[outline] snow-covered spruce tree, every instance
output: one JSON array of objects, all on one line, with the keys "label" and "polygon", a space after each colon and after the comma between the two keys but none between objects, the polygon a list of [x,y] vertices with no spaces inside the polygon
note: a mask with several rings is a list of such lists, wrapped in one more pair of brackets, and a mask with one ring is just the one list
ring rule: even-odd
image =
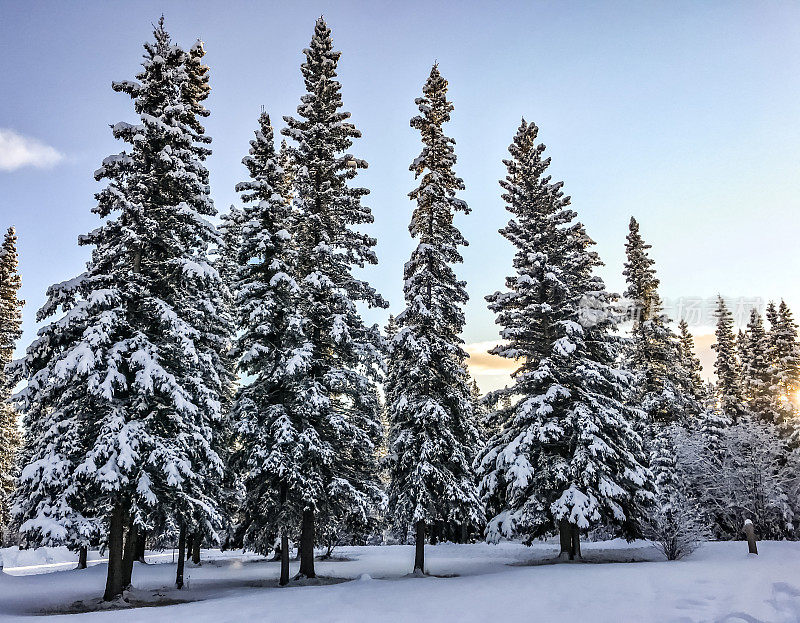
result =
[{"label": "snow-covered spruce tree", "polygon": [[208,534],[219,521],[214,496],[221,462],[213,447],[220,413],[220,279],[206,256],[209,245],[218,242],[214,228],[204,217],[215,213],[206,186],[208,177],[198,151],[198,135],[188,120],[186,53],[171,41],[160,20],[152,42],[146,43],[143,67],[136,80],[114,83],[114,89],[131,95],[140,123],[113,125],[114,136],[129,144],[129,149],[106,159],[94,176],[109,182],[96,196],[98,205],[92,210],[106,221],[78,242],[95,247],[84,274],[50,288],[39,320],[62,313],[42,330],[17,367],[29,384],[18,396],[25,411],[26,437],[23,468],[13,510],[27,544],[83,544],[86,539],[97,539],[107,546],[109,559],[105,599],[115,599],[129,582],[138,531],[190,522]]},{"label": "snow-covered spruce tree", "polygon": [[640,438],[630,422],[641,416],[622,401],[632,377],[616,367],[620,346],[613,334],[615,314],[611,313],[611,298],[594,272],[600,261],[590,249],[591,242],[558,184],[545,175],[550,159],[543,158],[544,146],[536,143],[538,127],[523,121],[509,149],[503,197],[513,217],[501,232],[517,249],[513,264],[516,274],[506,279],[507,290],[486,297],[496,315],[504,343],[491,352],[520,362],[511,386],[500,392],[500,401],[511,396],[510,405],[492,414],[498,428],[479,460],[482,492],[486,497],[490,518],[486,537],[491,541],[518,536],[528,541],[557,532],[561,535],[562,555],[572,558],[579,555],[579,532],[604,523],[629,539],[642,535],[643,514],[653,499],[653,485]]},{"label": "snow-covered spruce tree", "polygon": [[221,242],[217,249],[214,263],[222,281],[224,306],[233,331],[229,337],[229,348],[221,354],[221,360],[224,370],[222,374],[221,408],[223,415],[223,422],[218,453],[224,465],[224,474],[218,501],[225,519],[225,532],[220,536],[222,549],[226,549],[241,546],[241,542],[237,538],[238,512],[244,495],[241,480],[234,462],[234,456],[236,448],[236,434],[232,411],[233,403],[238,385],[237,366],[234,353],[235,345],[235,332],[240,326],[237,320],[236,283],[239,267],[239,257],[242,241],[243,210],[232,204],[227,213],[223,214],[218,229]]},{"label": "snow-covered spruce tree", "polygon": [[235,288],[240,321],[240,331],[234,353],[241,374],[249,379],[237,395],[232,414],[238,437],[235,466],[243,481],[244,492],[237,529],[245,545],[265,554],[273,547],[276,535],[281,537],[282,572],[281,584],[288,582],[288,539],[295,534],[302,517],[304,491],[312,487],[306,480],[303,464],[306,450],[300,404],[303,400],[301,379],[310,366],[310,347],[303,332],[304,326],[298,311],[300,292],[297,276],[297,253],[292,243],[296,220],[283,188],[284,172],[279,164],[274,145],[274,132],[267,114],[262,112],[249,153],[243,160],[249,172],[249,180],[236,185],[245,205],[241,217],[241,239]]},{"label": "snow-covered spruce tree", "polygon": [[[5,528],[9,521],[9,499],[14,487],[14,480],[17,474],[17,455],[21,441],[17,423],[17,412],[9,402],[14,383],[12,378],[5,371],[6,367],[12,360],[16,343],[21,336],[22,309],[24,302],[17,297],[22,283],[18,267],[17,236],[14,228],[10,227],[5,234],[0,251],[0,546],[2,548]],[[0,568],[2,568],[2,558],[0,554]]]},{"label": "snow-covered spruce tree", "polygon": [[[229,448],[232,430],[229,414],[237,380],[230,356],[234,331],[233,310],[230,305],[230,295],[224,274],[218,274],[217,278],[208,285],[207,297],[214,301],[213,307],[195,306],[199,336],[205,343],[202,349],[212,357],[218,379],[215,379],[220,405],[219,411],[221,415],[214,423],[215,433],[212,439],[212,446],[224,465],[228,462]],[[211,114],[204,104],[210,93],[209,68],[202,60],[206,54],[202,40],[196,40],[184,56],[185,79],[181,82],[181,97],[185,123],[192,131],[192,149],[198,160],[205,161],[211,152],[207,145],[211,143],[211,138],[206,135],[202,120]],[[236,493],[230,489],[235,484],[230,473],[224,473],[220,480],[219,465],[213,465],[202,474],[222,515],[223,526],[229,526],[228,505],[221,503],[224,498],[229,500]],[[194,563],[199,563],[200,549],[203,540],[212,543],[218,541],[218,534],[201,518],[186,518],[187,528],[193,535],[193,541],[196,545],[193,557]],[[225,241],[218,237],[211,240],[216,249],[216,257],[212,268],[218,271],[219,252],[225,248]],[[205,193],[209,192],[209,178],[207,169],[200,167],[197,173]],[[201,263],[207,263],[207,249],[203,249]]]},{"label": "snow-covered spruce tree", "polygon": [[763,421],[774,424],[778,424],[777,401],[772,391],[769,356],[769,344],[761,316],[756,310],[752,309],[745,334],[744,341],[744,347],[741,359],[742,389],[748,411]]},{"label": "snow-covered spruce tree", "polygon": [[770,329],[768,333],[768,356],[770,367],[770,376],[771,390],[777,404],[779,424],[784,434],[792,439],[792,446],[800,445],[800,436],[794,423],[796,414],[795,400],[799,397],[797,393],[800,388],[800,343],[798,343],[798,329],[793,319],[791,311],[783,300],[777,309],[771,302],[766,313],[770,324]]},{"label": "snow-covered spruce tree", "polygon": [[[679,356],[679,364],[682,369],[681,376],[683,384],[681,388],[684,394],[688,395],[704,410],[707,398],[707,389],[701,377],[702,366],[695,350],[694,338],[689,330],[687,320],[681,319],[678,324]],[[694,428],[694,423],[690,422],[690,426]]]},{"label": "snow-covered spruce tree", "polygon": [[721,296],[718,296],[717,308],[715,314],[717,321],[715,333],[717,342],[711,347],[717,352],[714,368],[717,378],[716,388],[720,409],[726,418],[735,423],[744,411],[740,379],[739,364],[737,358],[737,352],[736,339],[733,332],[733,323],[732,316]]},{"label": "snow-covered spruce tree", "polygon": [[383,434],[375,383],[383,364],[381,335],[378,326],[366,326],[357,309],[359,302],[374,307],[387,307],[385,300],[366,282],[354,276],[354,270],[377,262],[374,239],[354,228],[373,221],[372,212],[360,202],[369,190],[347,185],[367,163],[346,152],[360,133],[349,120],[350,113],[342,111],[341,85],[335,78],[340,52],[334,51],[330,30],[323,19],[319,18],[301,70],[307,91],[297,109],[298,118],[284,117],[288,127],[281,132],[295,142],[289,153],[295,166],[293,201],[298,223],[292,242],[298,254],[296,271],[300,293],[297,311],[306,340],[305,367],[299,377],[301,401],[297,412],[301,445],[295,450],[302,465],[304,487],[297,502],[303,506],[300,575],[314,576],[313,552],[315,523],[333,521],[367,526],[376,520],[375,507],[385,500],[377,478],[376,445]]},{"label": "snow-covered spruce tree", "polygon": [[653,427],[685,422],[699,413],[702,407],[692,393],[686,389],[692,386],[691,370],[685,370],[681,363],[680,347],[676,336],[669,326],[671,321],[664,313],[658,290],[659,282],[656,276],[653,259],[647,255],[651,245],[645,243],[639,232],[639,223],[631,216],[625,248],[627,258],[623,272],[627,283],[626,295],[633,311],[632,342],[627,364],[637,377],[634,393],[635,401],[647,413],[648,436],[653,437],[656,433]]},{"label": "snow-covered spruce tree", "polygon": [[688,503],[686,487],[675,458],[674,442],[677,427],[687,425],[702,410],[691,389],[693,382],[691,371],[682,366],[681,343],[669,327],[670,320],[663,312],[653,260],[648,254],[649,245],[645,243],[640,234],[638,221],[631,217],[626,242],[626,261],[624,271],[628,287],[625,293],[633,309],[632,337],[627,364],[638,380],[631,395],[646,413],[645,441],[649,451],[649,462],[656,488],[656,508],[647,517],[645,534],[659,546],[670,561],[686,554],[697,544],[700,525],[698,517]]},{"label": "snow-covered spruce tree", "polygon": [[453,221],[458,212],[469,213],[469,207],[455,195],[465,187],[453,170],[456,160],[452,139],[444,134],[442,126],[449,121],[453,105],[447,98],[447,83],[435,64],[423,87],[423,96],[416,99],[420,114],[412,118],[410,125],[421,133],[423,150],[410,166],[420,184],[408,196],[416,203],[409,227],[410,234],[418,243],[404,269],[404,292],[406,307],[396,318],[397,330],[392,348],[391,374],[386,383],[390,425],[390,478],[389,495],[390,513],[398,532],[403,533],[413,526],[416,540],[415,572],[424,573],[424,546],[426,529],[435,524],[450,526],[479,525],[484,516],[472,469],[472,460],[478,435],[474,427],[468,375],[465,366],[466,355],[460,335],[464,324],[463,306],[468,299],[465,282],[457,280],[452,264],[463,262],[459,249],[467,243]]}]

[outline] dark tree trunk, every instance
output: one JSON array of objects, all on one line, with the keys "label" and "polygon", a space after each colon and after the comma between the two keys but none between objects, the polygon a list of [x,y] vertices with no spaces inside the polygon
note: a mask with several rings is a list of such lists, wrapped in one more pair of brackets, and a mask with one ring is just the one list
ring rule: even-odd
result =
[{"label": "dark tree trunk", "polygon": [[465,521],[461,526],[461,543],[465,543],[464,544],[469,542],[469,529],[468,525]]},{"label": "dark tree trunk", "polygon": [[415,548],[415,553],[414,572],[424,573],[424,557],[425,535],[425,520],[421,520],[416,523]]},{"label": "dark tree trunk", "polygon": [[79,557],[78,564],[76,569],[86,569],[87,567],[88,554],[88,550],[87,546],[81,546],[79,549]]},{"label": "dark tree trunk", "polygon": [[299,575],[303,577],[310,578],[316,577],[314,566],[314,543],[315,545],[314,512],[312,509],[303,510],[301,532],[301,554],[300,558],[301,562],[300,566]]},{"label": "dark tree trunk", "polygon": [[186,550],[185,559],[188,560],[190,559],[193,551],[194,537],[195,539],[194,533],[187,534]]},{"label": "dark tree trunk", "polygon": [[128,523],[127,536],[125,542],[123,554],[122,575],[122,585],[126,588],[131,585],[132,577],[132,571],[137,548],[137,541],[138,531],[133,522],[132,516]]},{"label": "dark tree trunk", "polygon": [[571,526],[571,538],[572,552],[573,556],[578,558],[582,558],[580,543],[580,531],[577,525],[573,524]]},{"label": "dark tree trunk", "polygon": [[570,523],[565,520],[559,520],[560,553],[559,558],[566,558],[571,560],[575,557],[572,551],[572,533]]},{"label": "dark tree trunk", "polygon": [[123,540],[124,524],[124,510],[121,502],[118,501],[113,508],[111,515],[108,537],[108,567],[106,588],[103,599],[106,601],[111,601],[122,595],[123,590],[122,577]]},{"label": "dark tree trunk", "polygon": [[145,558],[146,544],[146,534],[144,531],[140,531],[138,535],[137,542],[136,560],[142,564],[146,564]]},{"label": "dark tree trunk", "polygon": [[559,523],[559,533],[561,550],[559,558],[573,560],[581,557],[580,542],[580,532],[578,526],[562,519]]},{"label": "dark tree trunk", "polygon": [[288,536],[286,532],[283,532],[281,536],[281,570],[279,584],[281,586],[287,585],[289,581],[289,551]]},{"label": "dark tree trunk", "polygon": [[201,556],[201,550],[202,538],[197,532],[194,536],[192,546],[192,561],[194,565],[199,565],[201,561],[200,554]]},{"label": "dark tree trunk", "polygon": [[178,551],[177,569],[176,578],[176,589],[182,589],[184,582],[184,572],[186,545],[187,538],[186,533],[186,526],[182,524],[179,532]]}]

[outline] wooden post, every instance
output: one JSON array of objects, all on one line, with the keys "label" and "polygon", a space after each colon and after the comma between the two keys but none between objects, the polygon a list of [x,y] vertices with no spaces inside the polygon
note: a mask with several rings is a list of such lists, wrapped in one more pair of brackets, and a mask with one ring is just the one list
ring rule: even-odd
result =
[{"label": "wooden post", "polygon": [[746,519],[744,526],[744,531],[748,542],[749,554],[758,554],[756,541],[753,523],[750,519]]}]

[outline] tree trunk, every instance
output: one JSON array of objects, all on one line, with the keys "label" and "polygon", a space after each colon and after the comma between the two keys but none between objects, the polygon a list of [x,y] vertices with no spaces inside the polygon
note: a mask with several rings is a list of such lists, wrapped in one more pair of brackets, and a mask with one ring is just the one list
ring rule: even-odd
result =
[{"label": "tree trunk", "polygon": [[416,523],[415,548],[415,552],[414,573],[419,572],[425,574],[424,565],[425,527],[425,520],[420,520]]},{"label": "tree trunk", "polygon": [[190,559],[193,551],[194,538],[195,538],[193,533],[189,533],[187,536],[186,546],[186,550],[185,559],[188,560]]},{"label": "tree trunk", "polygon": [[78,564],[76,569],[87,569],[88,550],[87,546],[81,546],[79,549],[79,557]]},{"label": "tree trunk", "polygon": [[176,578],[176,589],[182,589],[184,582],[184,570],[186,546],[186,526],[182,524],[179,532],[178,551],[177,569]]},{"label": "tree trunk", "polygon": [[142,564],[146,564],[145,558],[146,544],[146,534],[144,531],[140,531],[137,538],[137,543],[136,560]]},{"label": "tree trunk", "polygon": [[577,525],[571,523],[571,545],[572,553],[573,557],[582,558],[581,550],[580,545],[580,531]]},{"label": "tree trunk", "polygon": [[132,577],[132,571],[137,548],[137,541],[138,531],[133,522],[133,517],[131,517],[128,523],[127,536],[124,547],[122,570],[122,585],[126,588],[131,585]]},{"label": "tree trunk", "polygon": [[108,537],[108,567],[106,588],[103,599],[106,601],[111,601],[122,595],[123,590],[122,577],[123,540],[124,522],[124,510],[121,502],[117,501],[112,510],[110,521]]},{"label": "tree trunk", "polygon": [[559,534],[561,551],[559,557],[563,559],[573,560],[575,556],[573,537],[572,524],[566,520],[559,520]]},{"label": "tree trunk", "polygon": [[201,561],[200,554],[201,556],[201,549],[202,539],[201,534],[195,533],[192,544],[192,561],[194,565],[199,565]]},{"label": "tree trunk", "polygon": [[303,577],[310,578],[316,577],[314,566],[314,546],[315,542],[314,525],[314,513],[313,509],[307,509],[303,511],[301,530],[301,561],[299,575]]},{"label": "tree trunk", "polygon": [[281,536],[281,569],[279,585],[284,586],[288,584],[289,580],[289,551],[288,536],[286,532],[284,531]]},{"label": "tree trunk", "polygon": [[461,543],[465,544],[469,542],[469,529],[468,524],[465,520],[465,522],[461,524]]}]

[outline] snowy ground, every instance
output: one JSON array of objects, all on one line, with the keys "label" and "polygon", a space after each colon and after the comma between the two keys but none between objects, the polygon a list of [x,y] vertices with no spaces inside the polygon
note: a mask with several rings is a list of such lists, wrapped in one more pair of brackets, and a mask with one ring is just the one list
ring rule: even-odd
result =
[{"label": "snowy ground", "polygon": [[735,622],[794,623],[800,621],[800,542],[759,542],[759,557],[748,556],[746,543],[709,543],[683,562],[661,562],[658,553],[647,543],[584,543],[585,564],[550,564],[557,550],[547,543],[528,548],[511,542],[496,546],[443,544],[427,548],[430,573],[441,577],[418,578],[406,577],[413,560],[412,546],[339,548],[334,554],[339,560],[318,562],[317,573],[326,578],[314,586],[276,587],[279,565],[256,556],[232,552],[205,551],[201,567],[186,566],[187,587],[180,592],[173,588],[175,568],[171,552],[148,555],[149,565],[136,565],[131,601],[145,607],[100,611],[77,616],[52,614],[97,607],[104,585],[105,564],[96,561],[88,570],[76,571],[71,555],[61,550],[3,551],[7,573],[0,576],[0,621],[66,621],[129,622],[186,621],[201,623],[312,620],[316,622],[470,621],[604,622]]}]

